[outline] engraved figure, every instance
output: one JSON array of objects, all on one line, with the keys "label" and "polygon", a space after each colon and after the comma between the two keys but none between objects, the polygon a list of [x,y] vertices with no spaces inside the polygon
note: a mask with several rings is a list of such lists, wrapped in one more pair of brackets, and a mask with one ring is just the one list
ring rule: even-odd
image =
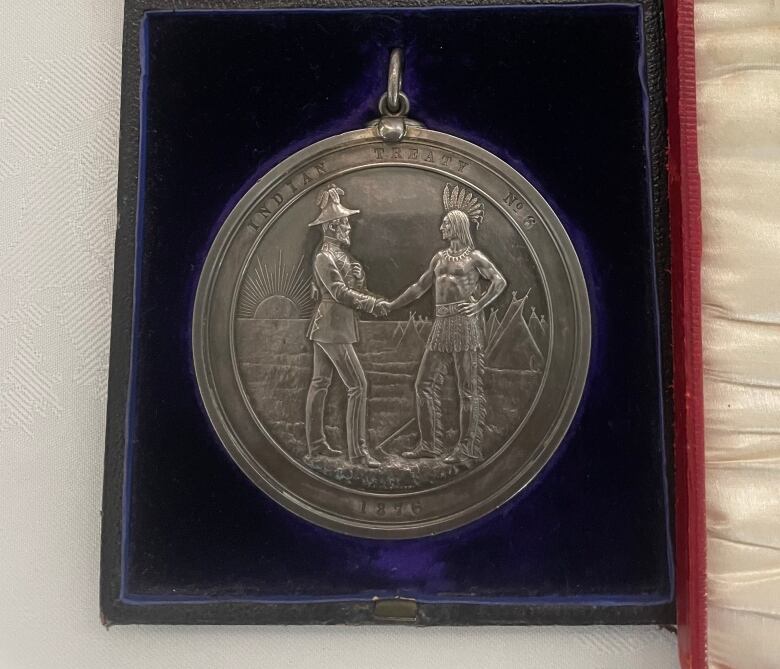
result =
[{"label": "engraved figure", "polygon": [[334,449],[328,444],[324,430],[324,414],[326,398],[335,369],[347,390],[346,425],[347,456],[352,463],[362,463],[373,468],[381,465],[367,450],[366,433],[367,379],[353,346],[358,340],[358,310],[381,316],[387,315],[388,301],[367,292],[365,288],[365,274],[361,265],[349,252],[351,227],[349,217],[360,212],[345,207],[340,201],[345,192],[334,183],[318,195],[318,204],[321,210],[317,219],[310,223],[308,227],[321,226],[322,240],[314,256],[313,267],[312,295],[317,304],[305,335],[313,342],[313,372],[307,395],[305,425],[309,456],[322,455],[331,457],[341,455],[342,451]]},{"label": "engraved figure", "polygon": [[[390,303],[390,311],[411,304],[433,287],[435,296],[435,318],[418,371],[415,386],[416,404],[420,439],[416,448],[401,455],[408,459],[437,458],[443,454],[440,395],[450,362],[454,365],[459,398],[459,439],[452,452],[443,459],[448,463],[476,463],[483,459],[480,443],[486,408],[482,380],[484,368],[484,309],[498,297],[506,286],[506,280],[485,253],[476,250],[470,229],[471,224],[478,228],[484,215],[484,206],[474,194],[461,186],[446,184],[443,195],[445,213],[440,228],[443,240],[449,242],[448,247],[436,253],[419,279]],[[480,296],[480,277],[490,283]]]}]

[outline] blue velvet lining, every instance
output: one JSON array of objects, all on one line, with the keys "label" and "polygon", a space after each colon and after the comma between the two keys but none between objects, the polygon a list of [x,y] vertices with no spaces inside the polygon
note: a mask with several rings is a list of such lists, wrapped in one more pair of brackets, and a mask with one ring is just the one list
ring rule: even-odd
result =
[{"label": "blue velvet lining", "polygon": [[[541,603],[636,604],[670,601],[673,588],[652,215],[649,188],[647,111],[640,9],[627,3],[598,6],[380,11],[291,11],[151,13],[144,20],[142,52],[144,66],[135,303],[123,533],[123,600],[128,601],[327,600],[401,594],[427,601],[532,601]],[[195,289],[208,247],[231,207],[257,177],[302,146],[371,121],[384,84],[388,50],[399,45],[406,49],[405,84],[415,117],[431,128],[464,137],[490,150],[517,168],[548,198],[567,228],[583,264],[592,306],[593,344],[591,370],[580,410],[561,448],[533,485],[497,511],[467,527],[432,538],[389,542],[346,537],[304,522],[272,502],[241,473],[218,442],[200,403],[191,360],[190,326]]]}]

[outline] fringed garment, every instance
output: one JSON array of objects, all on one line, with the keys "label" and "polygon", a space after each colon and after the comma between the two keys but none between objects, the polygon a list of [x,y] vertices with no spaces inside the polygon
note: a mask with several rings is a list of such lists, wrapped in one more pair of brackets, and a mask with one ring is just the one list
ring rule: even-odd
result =
[{"label": "fringed garment", "polygon": [[[436,315],[415,384],[419,425],[421,441],[427,449],[435,453],[443,453],[441,392],[443,383],[457,383],[459,399],[459,446],[465,456],[478,461],[482,460],[481,442],[486,411],[486,405],[482,379],[484,371],[484,321],[482,314],[467,316],[457,313],[458,305],[473,303],[462,301],[436,305]],[[448,366],[455,363],[454,378],[447,379]]]},{"label": "fringed garment", "polygon": [[437,305],[435,310],[436,316],[426,346],[430,350],[442,352],[477,351],[484,349],[484,319],[482,313],[472,316],[467,316],[456,312],[459,305],[472,304],[468,300]]}]

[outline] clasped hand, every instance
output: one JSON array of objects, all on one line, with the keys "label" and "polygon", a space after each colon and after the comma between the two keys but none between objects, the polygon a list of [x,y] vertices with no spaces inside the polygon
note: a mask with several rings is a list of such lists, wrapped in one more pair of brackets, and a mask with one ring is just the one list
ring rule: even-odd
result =
[{"label": "clasped hand", "polygon": [[390,301],[383,298],[381,298],[376,301],[372,313],[377,316],[386,317],[391,310],[392,310]]},{"label": "clasped hand", "polygon": [[354,262],[350,264],[350,273],[354,279],[358,281],[362,281],[365,277],[365,272],[360,263]]}]

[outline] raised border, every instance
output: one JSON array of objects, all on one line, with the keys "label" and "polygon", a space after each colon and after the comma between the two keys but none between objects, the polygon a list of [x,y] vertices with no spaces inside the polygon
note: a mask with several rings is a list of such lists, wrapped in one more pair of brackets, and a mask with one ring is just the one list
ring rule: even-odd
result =
[{"label": "raised border", "polygon": [[[407,141],[422,146],[445,146],[459,156],[468,157],[485,172],[490,172],[506,187],[515,187],[527,201],[531,209],[545,224],[547,244],[556,251],[568,279],[572,297],[573,346],[570,351],[571,365],[565,369],[567,381],[560,407],[543,432],[542,445],[529,461],[517,469],[514,477],[496,479],[495,475],[513,471],[521,464],[504,459],[502,466],[476,468],[470,480],[449,481],[445,484],[461,491],[454,496],[463,497],[481,468],[480,485],[494,492],[468,507],[433,517],[426,514],[397,525],[382,524],[347,516],[344,508],[319,508],[298,488],[295,495],[281,489],[270,468],[266,469],[250,455],[239,437],[239,428],[229,408],[209,387],[219,375],[215,371],[219,366],[212,344],[212,327],[208,306],[220,281],[221,268],[248,213],[255,207],[260,195],[274,190],[269,187],[284,180],[293,168],[299,170],[305,164],[356,149],[366,143],[384,145],[370,129],[357,130],[319,141],[281,162],[250,188],[226,219],[212,246],[203,268],[196,296],[193,319],[193,353],[196,375],[205,407],[215,429],[231,456],[253,482],[288,510],[312,522],[336,531],[367,538],[396,539],[429,536],[465,525],[493,511],[530,484],[553,455],[567,432],[582,396],[589,364],[591,340],[590,311],[586,283],[573,246],[557,216],[538,191],[508,164],[468,141],[423,128],[410,128]],[[332,484],[331,501],[356,500],[362,492]],[[348,166],[301,189],[293,198],[298,198],[344,172],[367,168]],[[509,217],[482,180],[483,196]],[[395,492],[372,493],[387,504],[402,497]],[[546,388],[543,380],[534,407],[541,397],[553,403],[549,395],[555,385]],[[417,498],[424,502],[435,492],[431,490],[419,491]],[[551,309],[550,322],[554,332],[559,318]],[[531,246],[513,219],[512,224]],[[560,360],[560,352],[547,360]],[[558,309],[569,315],[558,300]],[[267,223],[268,228],[274,224],[275,215]],[[537,250],[546,242],[537,240]],[[567,352],[566,345],[558,349]]]}]

